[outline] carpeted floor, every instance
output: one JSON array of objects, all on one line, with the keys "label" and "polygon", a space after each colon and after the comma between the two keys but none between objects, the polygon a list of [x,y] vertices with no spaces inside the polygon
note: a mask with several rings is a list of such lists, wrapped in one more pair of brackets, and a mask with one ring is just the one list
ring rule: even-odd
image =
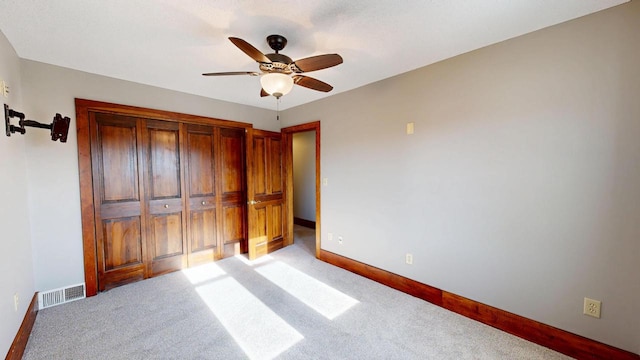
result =
[{"label": "carpeted floor", "polygon": [[314,258],[314,230],[296,226],[296,244],[252,262],[243,257],[228,258],[209,265],[170,274],[113,289],[93,297],[46,309],[40,310],[23,359],[377,359],[567,359],[563,355],[484,325],[320,261]]}]

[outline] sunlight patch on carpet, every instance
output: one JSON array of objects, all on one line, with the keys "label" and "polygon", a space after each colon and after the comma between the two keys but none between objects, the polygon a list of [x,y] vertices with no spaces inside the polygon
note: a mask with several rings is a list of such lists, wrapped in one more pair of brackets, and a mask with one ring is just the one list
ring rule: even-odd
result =
[{"label": "sunlight patch on carpet", "polygon": [[191,268],[183,269],[182,272],[192,284],[196,285],[216,278],[225,275],[227,273],[214,263],[209,263],[202,265],[196,266]]},{"label": "sunlight patch on carpet", "polygon": [[198,287],[196,291],[236,342],[248,356],[251,360],[262,359],[272,359],[285,351],[304,338],[304,337],[237,281],[229,276]]},{"label": "sunlight patch on carpet", "polygon": [[276,261],[256,268],[255,271],[305,304],[322,315],[331,320],[345,312],[359,302],[359,301],[296,269],[280,261]]},{"label": "sunlight patch on carpet", "polygon": [[253,260],[249,260],[246,255],[242,254],[237,254],[239,255],[235,255],[235,258],[241,261],[246,265],[250,266],[254,266],[259,265],[272,261],[273,259],[274,258],[269,255],[264,255],[258,258]]}]

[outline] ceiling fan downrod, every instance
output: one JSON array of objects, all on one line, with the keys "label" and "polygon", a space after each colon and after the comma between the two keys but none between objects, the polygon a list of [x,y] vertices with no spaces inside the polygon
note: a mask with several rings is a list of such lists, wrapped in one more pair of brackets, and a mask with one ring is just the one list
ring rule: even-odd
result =
[{"label": "ceiling fan downrod", "polygon": [[284,36],[280,35],[275,34],[267,36],[267,40],[268,44],[269,44],[270,48],[274,50],[276,54],[278,54],[280,50],[284,49],[287,43],[287,39]]}]

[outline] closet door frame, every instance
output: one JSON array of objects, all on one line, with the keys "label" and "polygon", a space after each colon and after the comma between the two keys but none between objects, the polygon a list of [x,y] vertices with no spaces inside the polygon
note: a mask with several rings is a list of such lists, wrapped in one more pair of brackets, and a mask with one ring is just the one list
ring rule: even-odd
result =
[{"label": "closet door frame", "polygon": [[98,289],[96,244],[96,220],[94,210],[92,164],[89,119],[91,113],[105,113],[182,123],[195,124],[232,128],[251,129],[253,124],[205,117],[160,110],[75,98],[79,171],[83,248],[86,297],[97,295]]}]

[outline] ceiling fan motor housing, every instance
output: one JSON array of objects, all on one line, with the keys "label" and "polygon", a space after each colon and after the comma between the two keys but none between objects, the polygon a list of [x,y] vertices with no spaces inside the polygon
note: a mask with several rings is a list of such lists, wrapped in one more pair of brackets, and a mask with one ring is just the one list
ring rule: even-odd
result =
[{"label": "ceiling fan motor housing", "polygon": [[281,54],[274,53],[270,54],[266,54],[265,56],[270,59],[273,63],[260,63],[260,69],[265,72],[279,72],[289,74],[293,71],[287,66],[292,63],[292,59],[288,56]]}]

